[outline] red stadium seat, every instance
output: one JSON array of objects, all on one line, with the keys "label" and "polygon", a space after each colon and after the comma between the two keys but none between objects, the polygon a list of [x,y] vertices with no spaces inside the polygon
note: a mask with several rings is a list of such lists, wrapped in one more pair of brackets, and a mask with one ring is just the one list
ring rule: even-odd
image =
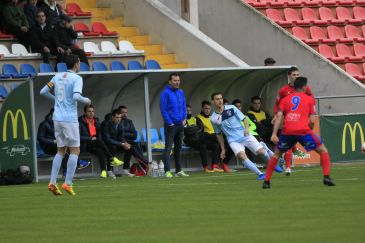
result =
[{"label": "red stadium seat", "polygon": [[107,29],[103,23],[99,22],[93,22],[92,25],[92,31],[98,33],[99,33],[104,36],[115,36],[119,34],[115,31],[111,31],[107,30]]},{"label": "red stadium seat", "polygon": [[0,32],[0,39],[10,39],[14,38],[14,36],[10,34],[8,34],[1,32],[1,29]]},{"label": "red stadium seat", "polygon": [[67,15],[72,16],[76,15],[77,16],[90,16],[93,14],[90,12],[83,12],[80,7],[77,3],[67,3],[66,8]]},{"label": "red stadium seat", "polygon": [[311,1],[307,0],[304,0],[303,3],[304,6],[320,6],[320,4],[321,4],[319,0],[309,0]]},{"label": "red stadium seat", "polygon": [[292,24],[288,21],[285,21],[278,10],[276,9],[266,9],[265,12],[266,12],[266,16],[272,20],[273,21],[280,25],[285,26],[289,26]]},{"label": "red stadium seat", "polygon": [[316,40],[311,40],[308,36],[306,32],[302,27],[296,27],[298,26],[294,27],[293,26],[292,31],[293,35],[304,42],[308,44],[314,44],[319,42]]},{"label": "red stadium seat", "polygon": [[365,80],[365,76],[363,75],[363,71],[360,70],[356,64],[352,63],[346,63],[345,65],[345,69],[347,73],[348,73],[355,78],[361,80]]},{"label": "red stadium seat", "polygon": [[304,20],[312,24],[321,25],[326,25],[328,21],[320,20],[317,14],[313,8],[309,8],[305,7],[303,8],[302,9],[302,14],[303,20]]},{"label": "red stadium seat", "polygon": [[336,41],[336,40],[328,38],[327,34],[321,27],[315,26],[311,26],[309,29],[311,37],[311,39],[317,41],[315,42],[324,43],[335,43]]},{"label": "red stadium seat", "polygon": [[319,15],[321,20],[324,20],[331,24],[341,24],[344,22],[341,20],[336,19],[336,18],[331,10],[332,9],[330,9],[326,7],[320,7],[319,10]]},{"label": "red stadium seat", "polygon": [[341,57],[345,58],[346,61],[361,61],[362,59],[362,57],[360,57],[354,56],[353,51],[352,53],[352,48],[344,44],[337,44],[336,47],[337,54],[340,58]]},{"label": "red stadium seat", "polygon": [[337,0],[322,0],[321,2],[323,6],[333,6],[337,5]]},{"label": "red stadium seat", "polygon": [[357,6],[353,8],[353,10],[354,18],[362,21],[365,21],[365,8],[363,7],[361,7]]},{"label": "red stadium seat", "polygon": [[272,0],[270,4],[272,7],[285,7],[283,6],[287,5],[287,1],[289,0]]},{"label": "red stadium seat", "polygon": [[360,43],[355,43],[354,46],[354,54],[357,56],[361,57],[365,59],[365,45]]},{"label": "red stadium seat", "polygon": [[342,30],[337,26],[328,26],[327,29],[328,35],[330,39],[335,40],[338,42],[345,43],[351,43],[352,41],[352,39],[346,38]]},{"label": "red stadium seat", "polygon": [[347,38],[350,39],[355,40],[353,41],[364,42],[365,40],[365,39],[362,35],[360,31],[356,26],[350,25],[346,25],[344,29],[345,29],[345,33]]},{"label": "red stadium seat", "polygon": [[334,53],[331,47],[325,44],[320,44],[318,47],[319,52],[321,55],[334,62],[343,62],[345,59],[341,57],[337,57]]},{"label": "red stadium seat", "polygon": [[287,6],[292,7],[297,7],[302,5],[303,0],[287,0],[285,1]]},{"label": "red stadium seat", "polygon": [[77,32],[82,32],[84,36],[99,36],[99,34],[94,32],[90,32],[90,31],[87,25],[83,23],[79,22],[80,23],[75,23],[74,26],[74,30]]},{"label": "red stadium seat", "polygon": [[346,25],[347,23],[354,24],[358,24],[362,22],[360,19],[354,19],[352,15],[352,10],[351,12],[348,8],[342,7],[337,7],[336,9],[337,19],[343,21]]},{"label": "red stadium seat", "polygon": [[284,11],[284,15],[286,20],[292,23],[300,25],[301,24],[310,24],[310,21],[308,21],[301,19],[301,18],[296,10],[292,8],[285,8]]},{"label": "red stadium seat", "polygon": [[339,5],[344,5],[349,6],[353,4],[354,2],[354,0],[338,0],[337,3]]}]

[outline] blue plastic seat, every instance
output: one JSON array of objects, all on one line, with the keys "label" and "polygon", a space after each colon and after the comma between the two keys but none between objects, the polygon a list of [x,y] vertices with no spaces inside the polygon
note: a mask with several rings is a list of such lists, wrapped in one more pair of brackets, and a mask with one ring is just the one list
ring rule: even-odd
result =
[{"label": "blue plastic seat", "polygon": [[8,92],[6,88],[4,86],[0,85],[0,97],[4,99],[7,98],[8,94]]},{"label": "blue plastic seat", "polygon": [[130,60],[129,62],[128,60],[128,70],[142,70],[144,69],[142,65],[138,61],[134,60]]},{"label": "blue plastic seat", "polygon": [[8,79],[12,77],[9,75],[0,74],[0,79]]},{"label": "blue plastic seat", "polygon": [[20,72],[22,75],[26,75],[30,77],[35,77],[37,74],[36,69],[32,66],[34,65],[28,64],[21,64],[20,68]]},{"label": "blue plastic seat", "polygon": [[90,71],[90,68],[88,64],[83,62],[80,62],[80,71]]},{"label": "blue plastic seat", "polygon": [[159,64],[156,60],[147,60],[145,64],[147,70],[148,69],[161,69],[160,65]]},{"label": "blue plastic seat", "polygon": [[103,62],[97,61],[98,62],[94,62],[92,66],[93,66],[93,70],[96,71],[106,71],[108,70],[106,66]]},{"label": "blue plastic seat", "polygon": [[140,134],[137,130],[137,136],[134,142],[138,142],[136,143],[141,142],[141,139]]},{"label": "blue plastic seat", "polygon": [[118,71],[125,70],[125,68],[124,64],[119,61],[112,61],[110,65],[110,70],[114,71]]},{"label": "blue plastic seat", "polygon": [[160,129],[161,139],[164,143],[165,139],[164,127],[161,127]]},{"label": "blue plastic seat", "polygon": [[45,73],[54,72],[53,68],[50,64],[46,63],[41,63],[39,66],[39,72],[41,73]]},{"label": "blue plastic seat", "polygon": [[[150,131],[151,140],[151,144],[153,144],[159,141],[160,140],[157,129],[153,128],[151,128]],[[142,130],[143,142],[147,142],[146,128],[142,128]]]},{"label": "blue plastic seat", "polygon": [[3,75],[9,75],[13,78],[27,78],[28,76],[29,75],[25,75],[19,74],[15,66],[11,64],[3,64],[2,71]]},{"label": "blue plastic seat", "polygon": [[66,72],[67,70],[67,68],[66,63],[60,62],[61,63],[57,63],[57,72]]}]

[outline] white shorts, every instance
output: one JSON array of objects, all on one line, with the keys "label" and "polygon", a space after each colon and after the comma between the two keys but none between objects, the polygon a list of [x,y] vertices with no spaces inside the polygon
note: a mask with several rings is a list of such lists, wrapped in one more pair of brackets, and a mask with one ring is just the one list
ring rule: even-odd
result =
[{"label": "white shorts", "polygon": [[236,156],[237,156],[239,152],[245,152],[245,147],[247,147],[250,151],[256,155],[258,150],[264,147],[257,141],[257,140],[254,136],[250,135],[249,135],[247,139],[241,142],[233,142],[229,143],[229,145]]},{"label": "white shorts", "polygon": [[54,121],[54,129],[56,141],[57,143],[57,147],[80,147],[80,140],[79,125],[78,123],[62,122]]}]

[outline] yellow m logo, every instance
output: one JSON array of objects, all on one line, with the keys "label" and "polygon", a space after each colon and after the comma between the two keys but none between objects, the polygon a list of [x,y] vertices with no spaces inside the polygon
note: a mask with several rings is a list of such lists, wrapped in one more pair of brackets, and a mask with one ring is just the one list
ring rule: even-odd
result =
[{"label": "yellow m logo", "polygon": [[10,117],[12,128],[13,139],[19,138],[18,137],[18,133],[17,129],[18,127],[18,123],[19,117],[22,119],[23,131],[24,136],[24,140],[28,140],[29,139],[27,123],[25,117],[24,112],[20,109],[18,109],[15,114],[15,117],[11,110],[7,110],[4,117],[3,126],[3,142],[6,142],[7,140],[7,131],[8,117]]},{"label": "yellow m logo", "polygon": [[351,124],[348,122],[346,122],[345,126],[344,124],[342,139],[342,154],[346,154],[346,137],[347,131],[348,129],[350,133],[352,153],[353,152],[355,151],[356,139],[356,133],[358,129],[359,131],[361,140],[361,144],[365,143],[364,142],[364,136],[362,127],[360,123],[358,122],[356,122],[352,128]]}]

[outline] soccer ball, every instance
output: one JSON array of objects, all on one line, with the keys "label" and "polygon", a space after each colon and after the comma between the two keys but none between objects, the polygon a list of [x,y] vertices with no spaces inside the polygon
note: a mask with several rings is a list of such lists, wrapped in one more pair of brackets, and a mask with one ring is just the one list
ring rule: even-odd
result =
[{"label": "soccer ball", "polygon": [[18,169],[19,171],[22,175],[30,175],[30,170],[29,166],[23,165],[21,167],[20,165]]},{"label": "soccer ball", "polygon": [[365,153],[365,143],[363,143],[361,149],[362,149],[362,153]]}]

